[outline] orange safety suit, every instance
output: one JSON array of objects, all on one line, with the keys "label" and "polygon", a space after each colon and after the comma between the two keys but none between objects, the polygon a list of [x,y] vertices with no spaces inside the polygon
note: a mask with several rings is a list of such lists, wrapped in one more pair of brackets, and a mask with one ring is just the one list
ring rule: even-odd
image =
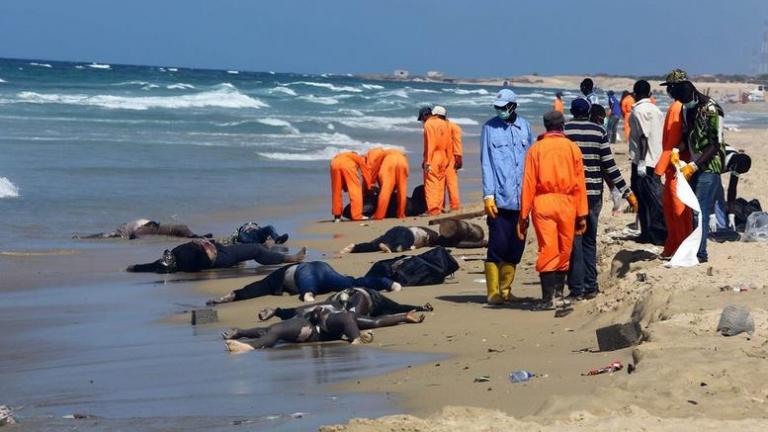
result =
[{"label": "orange safety suit", "polygon": [[368,158],[370,165],[372,177],[377,180],[380,189],[379,192],[377,206],[373,218],[378,220],[385,219],[393,191],[397,189],[397,218],[406,218],[407,193],[408,195],[407,182],[409,171],[408,160],[404,153],[398,150],[392,149],[382,151],[380,155],[375,155],[376,160],[371,160],[370,151]]},{"label": "orange safety suit", "polygon": [[423,157],[424,177],[424,186],[427,210],[428,215],[438,215],[442,212],[445,200],[446,180],[446,172],[450,164],[449,152],[453,145],[451,138],[451,131],[448,121],[436,116],[432,116],[424,122],[424,153]]},{"label": "orange safety suit", "polygon": [[630,116],[632,108],[636,101],[632,95],[627,95],[621,102],[621,110],[623,114],[625,139],[628,143],[631,129],[630,122]]},{"label": "orange safety suit", "polygon": [[[666,114],[663,131],[663,150],[655,169],[655,174],[660,176],[665,175],[665,181],[662,200],[664,215],[668,233],[664,246],[663,256],[670,257],[675,253],[682,242],[689,236],[693,229],[692,210],[679,200],[676,193],[677,183],[676,171],[674,166],[670,164],[669,159],[673,149],[679,145],[683,138],[682,123],[682,103],[676,100],[670,106]],[[689,156],[687,151],[680,154],[681,161],[689,161]]]},{"label": "orange safety suit", "polygon": [[[363,216],[362,214],[363,204],[363,187],[368,190],[371,184],[369,171],[363,157],[354,152],[343,152],[334,157],[330,163],[331,188],[332,198],[332,215],[337,218],[341,217],[343,210],[343,202],[342,191],[348,192],[350,203],[352,220],[361,220]],[[362,173],[363,181],[363,186],[361,184],[359,173]]]},{"label": "orange safety suit", "polygon": [[553,110],[562,113],[564,113],[564,108],[563,101],[559,98],[555,98],[554,102],[553,103]]},{"label": "orange safety suit", "polygon": [[449,161],[449,165],[446,171],[446,186],[448,194],[450,207],[453,210],[458,210],[460,206],[459,183],[456,165],[456,157],[462,158],[463,154],[462,143],[462,131],[459,125],[453,122],[447,121],[450,127],[452,144],[449,148],[448,157]]},{"label": "orange safety suit", "polygon": [[560,132],[549,132],[540,136],[537,142],[528,150],[525,160],[520,219],[527,219],[530,212],[538,243],[538,257],[535,268],[539,272],[564,272],[569,270],[570,258],[573,245],[575,226],[577,217],[586,216],[588,211],[586,184],[581,151],[575,143],[567,138]]}]

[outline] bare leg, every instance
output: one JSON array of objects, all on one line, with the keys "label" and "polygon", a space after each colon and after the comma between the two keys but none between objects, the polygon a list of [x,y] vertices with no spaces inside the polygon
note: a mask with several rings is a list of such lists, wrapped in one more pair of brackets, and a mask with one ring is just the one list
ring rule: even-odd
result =
[{"label": "bare leg", "polygon": [[246,343],[241,342],[234,340],[226,340],[225,345],[226,349],[231,353],[236,354],[243,353],[256,350],[254,347]]},{"label": "bare leg", "polygon": [[217,299],[210,299],[206,301],[206,305],[213,305],[227,303],[231,302],[235,300],[235,292],[231,292]]}]

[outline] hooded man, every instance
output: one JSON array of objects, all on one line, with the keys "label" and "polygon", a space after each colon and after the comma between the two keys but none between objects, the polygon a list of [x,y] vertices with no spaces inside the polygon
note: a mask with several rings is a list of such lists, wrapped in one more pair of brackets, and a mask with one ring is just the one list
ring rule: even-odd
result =
[{"label": "hooded man", "polygon": [[529,123],[516,113],[517,105],[517,96],[511,89],[502,89],[497,95],[493,105],[497,115],[485,122],[482,129],[480,149],[484,207],[486,212],[489,235],[488,249],[485,270],[487,289],[487,300],[489,304],[498,305],[505,301],[514,301],[515,297],[511,295],[511,285],[514,280],[517,265],[520,261],[526,244],[514,234],[520,214],[520,200],[524,165],[526,152],[533,142],[533,136]]},{"label": "hooded man", "polygon": [[[551,310],[556,306],[567,305],[563,295],[565,281],[570,265],[570,259],[575,235],[583,235],[587,228],[588,203],[583,161],[583,156],[577,145],[563,134],[564,124],[564,115],[555,111],[544,114],[544,125],[547,130],[529,150],[525,159],[524,177],[519,222],[517,228],[517,235],[520,240],[524,241],[529,222],[529,214],[532,219],[538,242],[538,256],[535,269],[540,273],[542,292],[541,310]],[[561,304],[556,305],[553,300],[554,295],[558,297]]]}]

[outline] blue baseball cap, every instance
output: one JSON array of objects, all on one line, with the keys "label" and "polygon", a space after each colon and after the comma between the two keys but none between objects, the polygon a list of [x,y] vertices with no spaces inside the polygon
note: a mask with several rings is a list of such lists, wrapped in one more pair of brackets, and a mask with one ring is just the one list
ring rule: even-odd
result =
[{"label": "blue baseball cap", "polygon": [[497,93],[495,101],[493,103],[494,106],[501,107],[505,106],[510,103],[517,103],[517,97],[515,92],[509,89],[502,89]]},{"label": "blue baseball cap", "polygon": [[591,106],[590,102],[583,98],[577,98],[572,101],[570,109],[571,114],[575,116],[585,116],[589,114]]}]

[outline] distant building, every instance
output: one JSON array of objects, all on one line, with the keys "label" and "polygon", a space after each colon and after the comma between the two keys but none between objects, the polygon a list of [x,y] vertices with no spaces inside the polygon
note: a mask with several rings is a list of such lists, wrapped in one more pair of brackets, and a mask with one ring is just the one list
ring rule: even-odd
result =
[{"label": "distant building", "polygon": [[407,70],[403,70],[397,69],[399,70],[395,70],[394,73],[395,78],[403,79],[407,79],[409,77],[409,73]]},{"label": "distant building", "polygon": [[443,77],[443,73],[438,71],[428,71],[426,75],[428,79],[442,79]]}]

